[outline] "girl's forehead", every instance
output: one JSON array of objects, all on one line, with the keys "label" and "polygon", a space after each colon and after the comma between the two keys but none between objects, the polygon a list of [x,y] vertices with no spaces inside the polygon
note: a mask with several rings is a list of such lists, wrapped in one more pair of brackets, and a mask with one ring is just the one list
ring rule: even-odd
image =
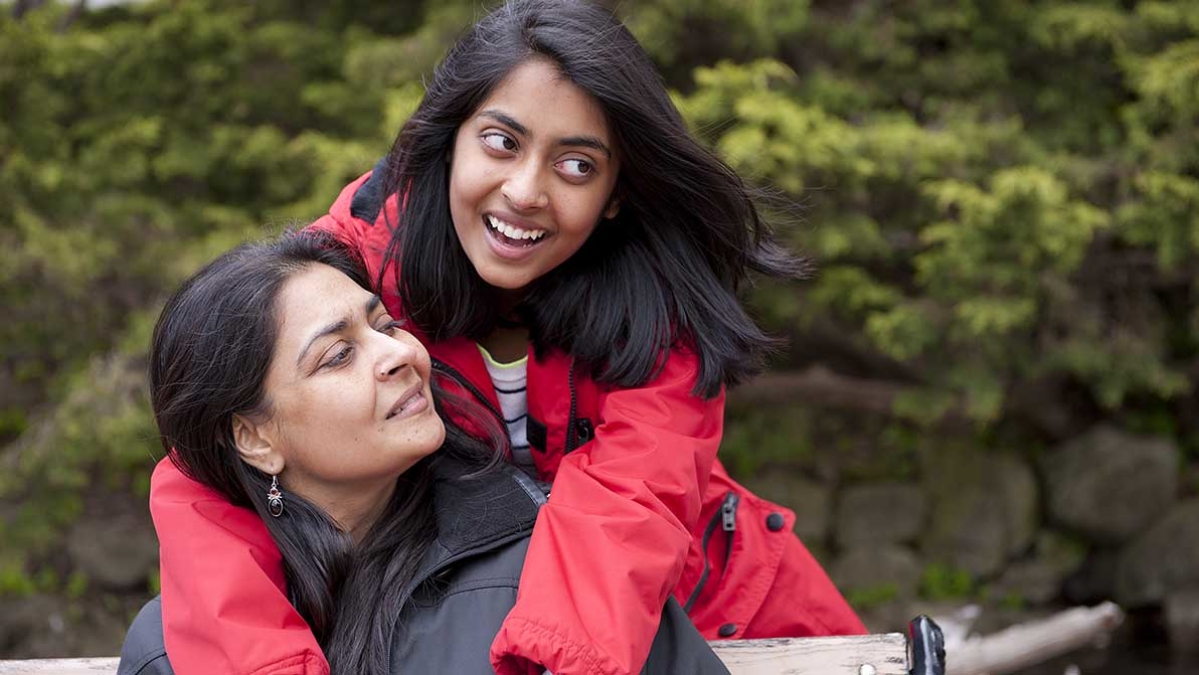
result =
[{"label": "girl's forehead", "polygon": [[539,131],[551,136],[572,135],[582,132],[592,135],[608,136],[608,123],[601,104],[592,96],[565,76],[556,65],[546,59],[531,59],[515,67],[495,88],[474,113],[473,119],[494,118],[502,115],[521,125],[529,135],[537,135]]}]

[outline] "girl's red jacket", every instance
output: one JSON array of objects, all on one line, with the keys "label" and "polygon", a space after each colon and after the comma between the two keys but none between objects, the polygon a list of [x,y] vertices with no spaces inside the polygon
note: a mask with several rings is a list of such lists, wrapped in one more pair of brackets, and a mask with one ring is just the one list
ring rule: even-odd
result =
[{"label": "girl's red jacket", "polygon": [[[691,395],[698,366],[693,355],[677,350],[669,354],[659,375],[641,388],[603,388],[573,369],[570,356],[556,351],[528,361],[529,437],[538,471],[554,488],[535,525],[516,603],[492,644],[492,659],[498,674],[539,672],[538,663],[557,675],[638,673],[647,655],[666,598],[673,593],[708,639],[863,633],[864,627],[793,533],[794,513],[755,496],[733,481],[715,458],[722,431],[724,394],[707,400]],[[152,476],[151,509],[161,545],[161,578],[166,647],[177,674],[326,674],[329,669],[310,631],[286,599],[280,554],[256,514],[233,506],[185,477],[165,459]],[[351,204],[369,173],[346,187],[325,217],[312,224],[358,246],[376,279],[397,210],[394,196],[371,223],[351,215]],[[472,341],[457,338],[427,346],[444,381],[498,413],[499,405],[481,355]],[[381,297],[394,317],[405,315],[391,274],[387,274]]]}]

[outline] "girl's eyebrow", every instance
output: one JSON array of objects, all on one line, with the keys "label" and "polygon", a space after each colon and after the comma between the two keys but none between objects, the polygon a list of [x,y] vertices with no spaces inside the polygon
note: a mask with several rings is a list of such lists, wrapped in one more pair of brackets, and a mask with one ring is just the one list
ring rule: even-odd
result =
[{"label": "girl's eyebrow", "polygon": [[[351,319],[347,317],[339,320],[326,326],[310,337],[306,344],[301,350],[296,362],[297,368],[301,365],[308,351],[317,340],[328,335],[337,333],[345,330],[351,325]],[[381,303],[381,297],[378,295],[373,295],[365,305],[365,312],[368,317]]]},{"label": "girl's eyebrow", "polygon": [[[580,135],[561,138],[557,141],[558,145],[566,146],[587,147],[603,153],[610,159],[612,155],[610,148],[599,138],[592,136]],[[479,116],[492,119],[511,128],[519,134],[530,138],[534,135],[523,125],[506,113],[492,109],[480,111]]]}]

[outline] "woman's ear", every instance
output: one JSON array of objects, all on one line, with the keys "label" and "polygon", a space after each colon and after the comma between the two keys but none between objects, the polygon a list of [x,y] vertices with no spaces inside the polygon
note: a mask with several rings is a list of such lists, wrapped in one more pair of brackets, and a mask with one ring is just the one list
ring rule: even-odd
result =
[{"label": "woman's ear", "polygon": [[248,464],[269,475],[279,475],[286,464],[284,458],[276,446],[273,430],[267,423],[253,421],[240,414],[234,414],[233,419],[233,436],[240,458]]}]

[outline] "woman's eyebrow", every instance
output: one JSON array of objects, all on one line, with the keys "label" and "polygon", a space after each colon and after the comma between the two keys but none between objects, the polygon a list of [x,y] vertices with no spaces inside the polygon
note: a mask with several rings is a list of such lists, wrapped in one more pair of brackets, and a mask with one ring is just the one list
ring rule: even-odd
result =
[{"label": "woman's eyebrow", "polygon": [[296,362],[298,368],[304,360],[309,350],[314,343],[325,336],[343,331],[351,324],[349,318],[343,318],[324,327],[311,336],[300,352]]},{"label": "woman's eyebrow", "polygon": [[[349,327],[351,323],[351,318],[343,318],[326,326],[310,337],[297,358],[297,367],[302,363],[308,351],[315,342],[325,336],[343,331]],[[370,299],[365,303],[365,313],[368,317],[378,308],[381,303],[381,297],[378,295],[372,295]]]},{"label": "woman's eyebrow", "polygon": [[[610,159],[612,155],[611,150],[602,140],[594,136],[579,135],[559,138],[556,144],[566,146],[587,147],[603,153]],[[508,126],[519,134],[531,138],[534,134],[512,117],[504,112],[492,109],[488,109],[479,113],[479,117],[487,117]]]}]

